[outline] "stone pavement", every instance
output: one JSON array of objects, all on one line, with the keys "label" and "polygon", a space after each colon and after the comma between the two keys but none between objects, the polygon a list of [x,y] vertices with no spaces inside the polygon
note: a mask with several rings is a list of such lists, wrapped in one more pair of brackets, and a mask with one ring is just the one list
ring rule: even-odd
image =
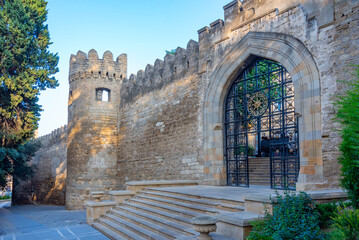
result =
[{"label": "stone pavement", "polygon": [[66,211],[64,207],[60,206],[45,206],[27,205],[10,207],[10,202],[0,202],[0,240],[40,240],[47,239],[55,240],[59,239],[76,240],[102,240],[109,239],[93,228],[86,224],[86,211]]}]

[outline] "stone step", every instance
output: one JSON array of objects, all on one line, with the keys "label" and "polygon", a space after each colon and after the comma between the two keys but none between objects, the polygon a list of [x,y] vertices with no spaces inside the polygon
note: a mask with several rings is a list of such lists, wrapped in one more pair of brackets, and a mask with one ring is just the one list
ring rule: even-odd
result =
[{"label": "stone step", "polygon": [[158,209],[147,206],[146,206],[131,202],[127,202],[125,206],[130,208],[148,213],[165,219],[175,221],[182,224],[187,225],[187,227],[190,227],[191,225],[191,218],[181,216],[176,214],[170,213],[166,211],[162,211]]},{"label": "stone step", "polygon": [[[121,226],[133,232],[138,235],[143,237],[146,239],[166,240],[167,239],[173,239],[175,238],[171,238],[165,237],[149,230],[132,222],[116,216],[110,213],[111,214],[106,214],[105,218],[111,221],[116,225],[114,226]],[[100,221],[102,220],[101,218]]]},{"label": "stone step", "polygon": [[244,206],[239,206],[236,204],[231,204],[223,203],[215,201],[211,201],[202,199],[198,199],[185,196],[175,195],[171,194],[152,191],[143,191],[142,194],[158,197],[171,200],[179,201],[181,202],[195,204],[195,205],[208,206],[222,210],[237,211],[242,211],[244,210]]},{"label": "stone step", "polygon": [[251,174],[249,175],[249,179],[254,179],[252,180],[259,179],[270,179],[270,176],[264,176]]},{"label": "stone step", "polygon": [[251,171],[252,169],[255,170],[253,169],[263,170],[267,170],[269,173],[270,169],[270,166],[268,165],[269,166],[265,165],[254,165],[256,166],[251,165],[248,167]]},{"label": "stone step", "polygon": [[153,192],[158,192],[168,194],[170,194],[174,196],[189,197],[187,198],[199,199],[214,202],[214,201],[219,203],[233,205],[244,206],[244,202],[240,200],[235,199],[231,200],[225,199],[215,198],[200,196],[193,194],[186,193],[182,193],[171,191],[165,189],[157,188],[149,188],[146,190]]},{"label": "stone step", "polygon": [[222,211],[221,210],[213,208],[214,207],[208,207],[197,205],[185,203],[177,201],[170,200],[162,198],[154,197],[144,195],[141,195],[137,196],[137,199],[144,199],[153,202],[162,203],[172,206],[187,210],[188,208],[188,210],[204,214],[208,213],[215,214],[216,214]]},{"label": "stone step", "polygon": [[115,208],[126,212],[133,215],[137,216],[141,218],[149,220],[158,224],[162,226],[172,228],[172,229],[181,233],[185,233],[189,235],[193,234],[197,234],[197,232],[193,230],[193,229],[190,225],[190,227],[186,224],[179,224],[175,221],[168,221],[169,219],[168,218],[158,217],[156,215],[147,213],[144,211],[140,211],[127,206],[122,206]]},{"label": "stone step", "polygon": [[266,186],[270,186],[270,182],[253,182],[255,183],[250,183],[250,185],[255,185]]},{"label": "stone step", "polygon": [[109,238],[111,239],[122,240],[126,240],[127,238],[122,235],[121,235],[114,231],[110,228],[100,223],[94,222],[96,223],[92,223],[92,227],[93,227],[105,235]]},{"label": "stone step", "polygon": [[152,232],[154,232],[162,236],[170,238],[170,239],[174,239],[180,237],[184,237],[190,235],[194,235],[192,234],[187,234],[184,232],[174,231],[170,225],[166,225],[164,226],[147,219],[141,218],[137,216],[127,212],[126,212],[119,209],[115,210],[112,210],[111,213],[117,216],[122,219],[129,221],[148,230]]},{"label": "stone step", "polygon": [[[137,240],[145,240],[147,239],[140,235],[139,235],[125,227],[114,222],[108,219],[101,217],[99,220],[99,224],[103,225],[108,228],[109,228],[113,231],[114,231],[128,239]],[[116,238],[111,238],[114,239],[118,239]]]},{"label": "stone step", "polygon": [[197,216],[200,215],[198,212],[189,211],[185,209],[176,207],[169,206],[162,203],[151,202],[149,201],[138,199],[131,199],[131,203],[132,202],[147,206],[172,213],[179,214],[177,215],[183,216],[188,218],[192,218]]}]

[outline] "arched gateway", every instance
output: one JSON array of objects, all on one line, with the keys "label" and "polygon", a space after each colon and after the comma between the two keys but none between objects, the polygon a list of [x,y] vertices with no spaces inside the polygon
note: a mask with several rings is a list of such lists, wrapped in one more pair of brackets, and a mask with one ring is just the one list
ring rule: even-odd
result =
[{"label": "arched gateway", "polygon": [[[262,137],[268,137],[270,151],[263,151],[272,159],[271,172],[272,187],[282,188],[287,187],[302,190],[314,189],[323,182],[323,163],[322,159],[320,81],[316,65],[310,53],[302,43],[289,35],[277,33],[250,32],[218,63],[216,69],[211,73],[204,103],[204,115],[203,119],[205,180],[206,184],[248,186],[248,152],[252,151],[250,145],[254,147],[254,156],[263,152],[260,146]],[[265,79],[264,86],[249,79],[254,72],[256,81],[263,75],[273,79]],[[236,125],[231,124],[231,113],[235,121],[242,122]],[[233,107],[243,112],[231,110],[231,98],[233,99]],[[236,100],[243,102],[235,104]],[[271,83],[278,82],[277,86]]]},{"label": "arched gateway", "polygon": [[278,63],[264,58],[253,57],[246,62],[252,62],[241,71],[232,83],[226,96],[224,110],[224,152],[226,168],[227,185],[234,186],[265,185],[270,183],[272,188],[284,188],[295,189],[297,178],[299,172],[298,127],[294,104],[294,86],[290,75],[286,69]]}]

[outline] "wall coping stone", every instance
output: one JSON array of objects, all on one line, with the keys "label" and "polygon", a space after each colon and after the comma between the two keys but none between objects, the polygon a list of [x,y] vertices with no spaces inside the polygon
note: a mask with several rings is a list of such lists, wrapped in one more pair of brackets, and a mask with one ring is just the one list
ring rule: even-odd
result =
[{"label": "wall coping stone", "polygon": [[152,181],[130,181],[125,183],[126,186],[133,186],[150,185],[165,185],[169,184],[174,185],[189,184],[198,185],[198,181],[188,180],[154,180]]},{"label": "wall coping stone", "polygon": [[92,194],[90,195],[101,195],[105,194],[105,191],[95,191],[90,193]]},{"label": "wall coping stone", "polygon": [[229,8],[238,3],[238,0],[235,0],[229,3],[224,6],[223,7],[224,11],[225,10],[228,8]]},{"label": "wall coping stone", "polygon": [[241,212],[222,213],[216,215],[216,219],[220,222],[222,222],[238,226],[242,227],[253,226],[249,223],[259,218],[263,218],[264,216],[260,214],[255,213],[246,211],[243,211]]},{"label": "wall coping stone", "polygon": [[[309,191],[305,192],[314,200],[321,200],[326,199],[331,200],[329,199],[347,198],[348,196],[347,192],[346,192],[341,189],[334,189],[332,190],[311,191]],[[260,193],[252,193],[254,194],[249,194],[244,196],[244,200],[254,201],[261,202],[266,202],[266,203],[270,202],[272,197],[273,202],[274,201],[275,201],[276,194]],[[281,194],[279,195],[283,195],[283,191],[281,191],[277,193]],[[299,194],[299,192],[296,193]]]},{"label": "wall coping stone", "polygon": [[115,201],[111,201],[107,200],[105,201],[98,202],[92,201],[87,201],[85,204],[85,206],[92,207],[96,207],[111,206],[116,206],[116,202]]},{"label": "wall coping stone", "polygon": [[124,196],[133,195],[136,193],[133,191],[124,190],[121,190],[117,191],[109,191],[108,193],[109,195],[118,196]]}]

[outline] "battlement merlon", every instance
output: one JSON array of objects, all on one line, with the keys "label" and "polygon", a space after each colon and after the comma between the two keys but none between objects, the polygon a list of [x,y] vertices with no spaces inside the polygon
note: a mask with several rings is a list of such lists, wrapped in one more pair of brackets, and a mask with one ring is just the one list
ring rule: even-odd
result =
[{"label": "battlement merlon", "polygon": [[69,77],[69,81],[71,82],[76,79],[91,77],[111,78],[119,81],[127,77],[127,54],[122,54],[117,57],[116,61],[113,60],[113,55],[110,51],[106,51],[103,55],[103,59],[99,59],[96,51],[92,48],[87,54],[79,50],[76,55],[71,55],[70,62]]},{"label": "battlement merlon", "polygon": [[220,20],[215,21],[208,27],[201,28],[198,32],[199,36],[199,44],[213,42],[211,43],[216,44],[227,39],[230,33],[254,21],[274,12],[277,15],[288,11],[299,6],[303,9],[306,14],[308,21],[313,19],[317,20],[318,28],[323,28],[334,23],[334,5],[333,0],[324,1],[310,0],[285,0],[287,1],[279,0],[234,0],[223,7],[224,11],[224,21]]}]

